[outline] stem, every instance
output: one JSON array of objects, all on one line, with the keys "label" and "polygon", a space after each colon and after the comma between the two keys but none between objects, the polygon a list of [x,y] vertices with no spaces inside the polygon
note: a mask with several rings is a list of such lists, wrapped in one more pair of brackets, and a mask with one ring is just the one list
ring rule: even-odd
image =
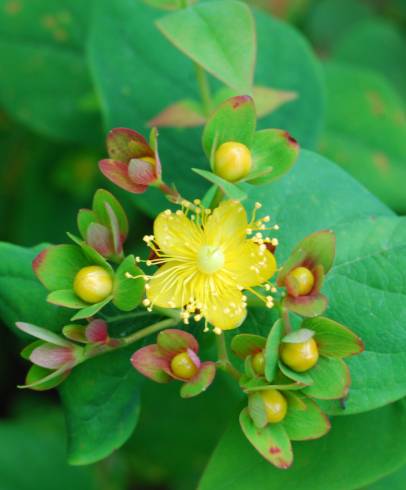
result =
[{"label": "stem", "polygon": [[171,318],[167,318],[169,319],[162,320],[142,329],[137,331],[130,335],[126,337],[119,339],[120,344],[117,348],[129,345],[145,337],[161,330],[167,328],[177,325],[180,321]]},{"label": "stem", "polygon": [[176,204],[180,204],[184,200],[183,199],[179,192],[172,188],[164,182],[160,180],[157,184],[158,189],[162,191],[172,203]]},{"label": "stem", "polygon": [[284,327],[285,333],[287,334],[291,332],[292,330],[292,328],[289,317],[289,312],[287,308],[283,306],[281,308],[281,315]]},{"label": "stem", "polygon": [[234,379],[239,380],[241,375],[239,371],[234,367],[229,359],[226,345],[224,333],[220,333],[222,334],[216,335],[216,341],[218,353],[218,358],[217,366],[224,371],[231,375]]},{"label": "stem", "polygon": [[201,98],[205,115],[208,116],[210,115],[212,105],[212,101],[210,87],[208,80],[207,75],[203,67],[196,63],[194,63],[195,67],[196,77]]}]

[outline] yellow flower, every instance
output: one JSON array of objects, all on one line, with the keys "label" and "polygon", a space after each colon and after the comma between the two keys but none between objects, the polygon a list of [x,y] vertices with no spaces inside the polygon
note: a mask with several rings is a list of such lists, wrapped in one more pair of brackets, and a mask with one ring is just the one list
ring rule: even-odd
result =
[{"label": "yellow flower", "polygon": [[272,307],[272,297],[262,295],[252,288],[261,285],[268,291],[272,288],[267,282],[276,270],[276,263],[273,255],[268,250],[266,244],[271,240],[263,238],[259,231],[250,237],[256,230],[275,229],[275,227],[266,228],[265,222],[269,221],[269,216],[256,221],[255,214],[260,205],[256,205],[252,220],[249,224],[244,207],[237,201],[223,201],[213,212],[201,206],[200,201],[195,201],[195,206],[185,201],[183,209],[174,213],[168,210],[158,215],[154,223],[154,235],[143,238],[154,251],[157,258],[147,261],[147,265],[161,265],[154,275],[148,277],[146,305],[151,307],[155,305],[167,308],[183,308],[182,317],[186,323],[192,314],[197,321],[204,316],[206,322],[214,326],[216,331],[236,328],[244,321],[246,314],[246,297],[242,290],[247,290],[264,300],[268,307]]}]

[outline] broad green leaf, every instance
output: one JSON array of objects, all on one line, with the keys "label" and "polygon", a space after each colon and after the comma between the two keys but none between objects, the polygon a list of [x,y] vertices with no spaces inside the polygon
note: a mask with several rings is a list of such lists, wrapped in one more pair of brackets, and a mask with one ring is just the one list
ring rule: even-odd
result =
[{"label": "broad green leaf", "polygon": [[[141,301],[144,293],[145,286],[145,282],[143,278],[143,272],[136,264],[134,256],[129,255],[119,266],[115,274],[113,294],[113,304],[122,311],[130,311],[135,309]],[[126,277],[128,273],[132,277]]]},{"label": "broad green leaf", "polygon": [[[332,429],[327,435],[315,441],[293,444],[294,462],[291,468],[286,472],[280,471],[258,456],[245,439],[236,420],[231,421],[230,426],[220,441],[207,467],[199,486],[199,490],[250,490],[258,488],[270,488],[274,490],[340,490],[359,489],[392,471],[406,462],[406,454],[404,450],[404,439],[406,435],[406,417],[405,402],[401,401],[383,408],[365,414],[346,417],[337,417],[332,420]],[[373,441],[373,451],[368,451],[368,458],[365,452],[368,441]]]},{"label": "broad green leaf", "polygon": [[317,317],[312,319],[306,319],[303,323],[303,327],[310,329],[314,332],[319,351],[323,356],[330,357],[345,357],[363,352],[364,346],[360,338],[347,328],[332,320],[326,317]]},{"label": "broad green leaf", "polygon": [[[173,10],[181,8],[184,6],[184,0],[143,0],[145,3],[157,8],[165,10]],[[195,3],[196,0],[188,0],[188,4]]]},{"label": "broad green leaf", "polygon": [[[287,469],[291,464],[293,459],[292,448],[285,429],[282,424],[270,424],[260,429],[256,427],[250,417],[247,408],[241,412],[239,420],[242,430],[249,441],[261,455],[268,461],[280,469]],[[257,454],[258,459],[260,459]]]},{"label": "broad green leaf", "polygon": [[[174,102],[186,98],[198,98],[193,69],[190,62],[158,33],[153,23],[161,14],[138,1],[117,0],[113,3],[108,0],[99,0],[94,4],[95,12],[89,45],[89,58],[97,89],[101,99],[107,130],[113,127],[128,127],[142,131],[146,122]],[[262,12],[255,12],[258,42],[258,60],[255,80],[256,84],[296,92],[297,98],[260,121],[260,129],[272,127],[286,129],[302,146],[310,147],[314,146],[322,125],[324,95],[320,67],[308,45],[294,29]],[[207,188],[201,178],[191,172],[190,166],[208,169],[208,162],[201,148],[201,128],[186,129],[162,129],[160,136],[160,154],[163,164],[163,177],[169,183],[176,181],[177,188],[188,200],[203,195]],[[153,189],[133,199],[151,216],[168,207],[166,199]],[[152,41],[145,44],[145,38]]]},{"label": "broad green leaf", "polygon": [[[366,351],[348,360],[351,372],[352,384],[346,410],[335,408],[335,412],[350,414],[373,409],[406,395],[405,384],[403,377],[405,358],[399,346],[403,343],[405,321],[403,303],[403,280],[405,240],[406,229],[404,220],[393,216],[392,212],[347,175],[322,157],[303,150],[298,163],[286,177],[272,185],[272,194],[267,187],[250,190],[247,208],[257,201],[263,202],[265,213],[269,214],[282,226],[278,233],[279,245],[276,252],[278,263],[283,263],[293,246],[307,235],[317,230],[329,228],[335,232],[337,240],[337,253],[335,265],[327,276],[323,292],[329,297],[330,305],[327,316],[347,326],[365,343]],[[259,328],[255,333],[264,334]],[[268,331],[264,321],[263,328]]]},{"label": "broad green leaf", "polygon": [[303,403],[304,406],[297,407],[291,401],[291,394],[287,393],[288,405],[288,412],[282,423],[283,424],[291,441],[299,441],[312,439],[316,439],[325,435],[330,429],[331,425],[329,419],[321,410],[317,403],[310,399],[302,396],[298,399]]},{"label": "broad green leaf", "polygon": [[191,169],[196,173],[219,187],[224,193],[227,197],[231,199],[240,201],[246,199],[246,193],[242,190],[236,185],[223,179],[215,174],[211,172],[205,170],[197,169]]},{"label": "broad green leaf", "polygon": [[0,56],[2,60],[2,75],[0,83],[0,103],[11,116],[34,130],[57,139],[93,143],[101,140],[101,123],[98,111],[98,104],[89,74],[84,51],[84,43],[87,35],[86,28],[89,22],[91,4],[61,0],[57,4],[42,0],[21,0],[14,2],[2,0],[0,11]]},{"label": "broad green leaf", "polygon": [[320,357],[316,365],[305,373],[312,379],[313,383],[309,386],[304,388],[303,392],[310,397],[320,399],[336,399],[343,398],[347,395],[351,382],[350,373],[348,367],[344,361],[340,359]]},{"label": "broad green leaf", "polygon": [[71,313],[46,302],[47,291],[36,278],[32,269],[32,261],[44,247],[38,247],[31,249],[5,243],[0,243],[0,316],[6,325],[16,333],[15,322],[21,321],[43,326],[54,331],[59,331],[61,326],[66,323]]},{"label": "broad green leaf", "polygon": [[402,466],[401,468],[366,487],[365,486],[365,490],[403,490],[405,486],[406,478],[406,466]]},{"label": "broad green leaf", "polygon": [[305,23],[305,31],[317,48],[323,54],[328,53],[335,42],[345,37],[350,29],[361,21],[371,16],[373,12],[371,7],[367,3],[350,0],[322,0],[314,3]]},{"label": "broad green leaf", "polygon": [[219,0],[215,2],[198,4],[159,19],[156,24],[161,32],[180,50],[214,76],[226,84],[242,93],[250,93],[252,89],[252,83],[256,51],[255,23],[250,10],[246,4],[232,0]]},{"label": "broad green leaf", "polygon": [[337,63],[326,63],[325,68],[328,96],[326,129],[322,138],[320,148],[325,155],[334,160],[392,208],[400,212],[406,212],[406,200],[403,183],[406,179],[406,168],[404,164],[404,156],[406,152],[406,118],[401,100],[394,90],[379,73]]},{"label": "broad green leaf", "polygon": [[250,148],[253,142],[254,134],[256,126],[256,119],[255,106],[252,98],[245,95],[230,98],[225,101],[216,108],[211,115],[206,124],[203,131],[202,140],[203,148],[208,158],[212,163],[214,153],[217,148],[224,143],[232,141],[238,142],[243,144]]},{"label": "broad green leaf", "polygon": [[[0,438],[2,442],[0,446],[0,462],[1,490],[32,490],[37,487],[43,490],[55,490],[56,481],[59,490],[71,490],[75,488],[82,490],[95,490],[99,487],[96,474],[92,468],[74,468],[66,463],[66,456],[63,419],[60,413],[51,405],[45,404],[36,408],[26,402],[26,409],[21,416],[1,420],[0,426]],[[22,469],[22,461],[25,463]]]},{"label": "broad green leaf", "polygon": [[60,387],[60,393],[67,421],[68,437],[68,459],[71,464],[78,465],[90,464],[106,457],[123,444],[130,436],[138,420],[139,412],[139,378],[129,360],[134,347],[117,351],[89,360],[75,368],[69,377]]},{"label": "broad green leaf", "polygon": [[374,17],[356,23],[341,37],[337,40],[333,46],[332,53],[334,60],[351,64],[357,67],[364,67],[383,74],[403,98],[404,103],[406,100],[406,76],[404,70],[398,69],[404,64],[404,55],[406,48],[406,40],[400,29],[392,22],[390,22],[381,17]]}]

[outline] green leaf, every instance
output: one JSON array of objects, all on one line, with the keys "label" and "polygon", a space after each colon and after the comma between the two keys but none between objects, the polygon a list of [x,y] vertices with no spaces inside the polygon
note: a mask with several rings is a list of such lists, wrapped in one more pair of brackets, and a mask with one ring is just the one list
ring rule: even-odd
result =
[{"label": "green leaf", "polygon": [[21,330],[31,336],[56,345],[69,347],[72,344],[61,336],[45,328],[31,324],[22,322],[16,322],[16,326]]},{"label": "green leaf", "polygon": [[279,352],[279,348],[281,339],[283,332],[283,324],[281,320],[277,320],[273,326],[269,334],[266,342],[265,353],[265,376],[267,380],[271,383],[274,379],[278,365]]},{"label": "green leaf", "polygon": [[57,4],[40,0],[19,0],[16,4],[12,3],[2,2],[3,7],[0,11],[0,56],[2,60],[3,74],[0,83],[0,101],[3,108],[15,119],[36,131],[60,140],[77,141],[88,143],[98,142],[101,137],[101,122],[98,110],[98,103],[91,81],[84,51],[84,44],[87,36],[86,27],[89,23],[91,10],[89,3],[77,3],[66,0],[62,0]]},{"label": "green leaf", "polygon": [[344,361],[340,359],[320,357],[316,365],[305,373],[314,381],[312,385],[304,388],[303,392],[311,397],[319,399],[335,399],[344,398],[347,394],[351,384],[350,371]]},{"label": "green leaf", "polygon": [[254,103],[252,98],[248,96],[236,96],[226,100],[215,109],[208,120],[204,128],[202,139],[203,149],[213,165],[213,157],[214,153],[219,146],[226,142],[233,141],[241,143],[250,148],[253,141],[256,124],[256,116]]},{"label": "green leaf", "polygon": [[47,302],[60,306],[67,307],[65,308],[79,309],[87,307],[89,304],[81,300],[75,293],[72,289],[66,289],[62,290],[52,291],[47,297]]},{"label": "green leaf", "polygon": [[[166,16],[158,20],[156,24],[160,31],[180,50],[214,76],[226,84],[242,93],[251,93],[256,51],[255,34],[255,25],[250,9],[245,4],[232,0],[219,0],[214,3],[207,3],[199,4]],[[178,29],[181,24],[182,29]]]},{"label": "green leaf", "polygon": [[83,239],[87,239],[87,231],[90,225],[94,223],[97,223],[97,217],[95,212],[91,210],[87,209],[80,209],[77,216],[77,225],[80,233]]},{"label": "green leaf", "polygon": [[128,220],[125,212],[119,201],[109,191],[102,189],[98,189],[94,195],[92,208],[99,218],[100,222],[111,229],[111,218],[106,205],[109,205],[117,218],[122,239],[125,239],[128,233]]},{"label": "green leaf", "polygon": [[235,200],[239,200],[239,201],[243,200],[247,197],[245,192],[243,191],[236,185],[223,179],[215,174],[211,172],[204,170],[193,168],[192,170],[199,175],[216,185],[225,193],[228,198]]},{"label": "green leaf", "polygon": [[406,180],[406,170],[404,164],[404,156],[406,152],[406,117],[403,109],[404,105],[399,96],[380,74],[356,67],[335,63],[326,63],[325,68],[328,96],[326,129],[321,142],[321,148],[324,154],[336,161],[347,171],[392,208],[401,213],[406,212],[406,199],[402,183]]},{"label": "green leaf", "polygon": [[48,247],[35,257],[33,264],[33,268],[38,278],[46,288],[52,291],[65,290],[72,288],[75,276],[80,269],[89,265],[89,262],[79,247],[75,245],[63,244]]},{"label": "green leaf", "polygon": [[[63,418],[53,405],[44,403],[37,406],[26,399],[19,408],[21,414],[8,419],[2,419],[0,426],[0,438],[3,442],[0,447],[0,462],[1,490],[33,490],[34,487],[43,490],[55,490],[55,481],[59,490],[71,490],[75,488],[82,490],[96,490],[99,486],[94,468],[74,468],[66,463],[65,432]],[[24,461],[24,471],[22,470],[21,461]]]},{"label": "green leaf", "polygon": [[290,403],[290,393],[285,394],[288,400],[288,411],[286,416],[283,421],[283,425],[287,432],[289,439],[293,441],[300,441],[312,439],[316,439],[325,435],[330,429],[331,425],[329,419],[321,410],[317,403],[301,395],[300,400],[304,405],[304,407],[297,408],[294,403]]},{"label": "green leaf", "polygon": [[309,329],[300,327],[302,328],[299,329],[294,331],[283,337],[281,341],[285,343],[294,343],[292,344],[306,342],[312,338],[314,336],[315,332]]},{"label": "green leaf", "polygon": [[[248,413],[248,409],[244,409],[240,415],[240,422],[242,430],[249,441],[261,455],[269,462],[279,468],[284,469],[288,468],[291,464],[293,459],[292,448],[285,429],[282,424],[268,424],[265,428],[259,429],[255,426]],[[219,487],[211,487],[214,488],[221,488]]]},{"label": "green leaf", "polygon": [[[54,388],[61,384],[65,380],[69,374],[69,372],[63,373],[49,379],[47,378],[55,371],[36,365],[32,365],[28,371],[26,377],[25,381],[25,385],[29,385],[32,390],[39,391],[46,391]],[[45,380],[42,382],[38,382],[43,379]]]},{"label": "green leaf", "polygon": [[365,490],[403,490],[405,485],[406,477],[406,466],[402,466],[400,469],[384,477],[378,481],[372,484],[365,487]]},{"label": "green leaf", "polygon": [[174,127],[183,128],[200,126],[204,124],[206,120],[202,104],[192,99],[183,99],[172,104],[163,110],[147,123],[151,127]]},{"label": "green leaf", "polygon": [[[136,264],[134,256],[129,255],[119,266],[115,274],[113,294],[113,304],[122,311],[130,311],[136,308],[141,301],[144,293],[145,283],[144,279],[141,277],[134,279],[133,277],[143,276],[143,272]],[[126,277],[127,273],[131,275],[132,277]]]},{"label": "green leaf", "polygon": [[254,424],[256,428],[262,429],[268,424],[268,420],[265,408],[265,405],[260,392],[252,392],[248,397],[248,404],[247,411],[249,416]]},{"label": "green leaf", "polygon": [[[157,8],[165,10],[173,10],[184,7],[183,6],[183,0],[143,0],[145,3]],[[195,3],[196,0],[188,0],[188,4]]]},{"label": "green leaf", "polygon": [[[146,6],[139,0],[130,3],[126,0],[98,0],[94,6],[94,16],[89,44],[89,60],[106,121],[106,129],[123,126],[140,130],[156,115],[175,101],[187,98],[199,99],[192,64],[157,31],[153,23],[160,13]],[[306,148],[314,147],[323,123],[324,86],[319,65],[308,44],[295,29],[259,10],[255,15],[257,25],[258,55],[255,80],[257,85],[275,87],[297,93],[297,98],[261,120],[259,124],[261,129],[272,127],[285,129]],[[186,129],[166,129],[160,140],[160,155],[164,163],[163,176],[168,183],[176,181],[176,186],[182,195],[190,200],[203,195],[207,188],[201,178],[190,171],[190,167],[207,168],[207,160],[200,148],[201,129],[196,128]],[[154,188],[132,199],[152,217],[168,206],[166,199]],[[165,165],[165,162],[176,162],[176,166],[172,164]]]},{"label": "green leaf", "polygon": [[318,318],[306,319],[301,326],[311,329],[315,334],[315,338],[320,354],[327,357],[345,357],[357,354],[363,351],[364,347],[362,340],[346,327],[326,317],[316,317]]},{"label": "green leaf", "polygon": [[406,47],[406,41],[401,31],[396,24],[387,20],[382,17],[373,17],[375,18],[366,19],[353,25],[349,31],[343,36],[337,39],[332,51],[332,56],[335,60],[351,64],[358,68],[361,67],[370,69],[384,75],[387,79],[396,89],[403,98],[404,103],[406,100],[406,76],[403,70],[398,70],[404,60],[404,54]]},{"label": "green leaf", "polygon": [[[199,490],[250,490],[258,488],[270,488],[274,490],[331,490],[358,489],[396,469],[406,462],[406,454],[404,450],[404,441],[406,434],[405,402],[403,401],[365,414],[347,417],[338,417],[333,420],[331,432],[320,439],[294,445],[294,463],[289,471],[283,472],[275,468],[258,456],[247,443],[236,420],[233,420],[213,454],[200,483]],[[374,451],[368,451],[368,457],[365,456],[366,441],[374,441]]]},{"label": "green leaf", "polygon": [[302,372],[300,373],[295,371],[288,367],[280,361],[278,365],[280,370],[284,375],[292,380],[296,381],[298,383],[306,386],[311,385],[313,384],[313,380],[309,373],[310,372]]},{"label": "green leaf", "polygon": [[73,316],[71,318],[72,321],[89,318],[93,316],[112,300],[113,296],[108,296],[107,298],[102,301],[88,306],[80,310]]},{"label": "green leaf", "polygon": [[138,390],[139,380],[136,372],[129,361],[133,348],[127,348],[89,360],[75,368],[66,382],[61,385],[60,393],[66,416],[68,432],[68,459],[70,464],[79,465],[90,464],[106,457],[123,444],[131,434],[138,420],[139,412],[139,394]]},{"label": "green leaf", "polygon": [[[254,136],[252,148],[253,165],[252,174],[247,177],[247,181],[252,184],[262,184],[271,182],[288,172],[294,164],[298,156],[299,150],[299,146],[295,140],[291,137],[287,131],[276,129],[265,129],[267,130],[258,131]],[[267,173],[261,177],[261,173]]]},{"label": "green leaf", "polygon": [[257,352],[261,350],[265,347],[266,341],[264,337],[258,335],[250,334],[238,334],[233,337],[231,341],[231,348],[233,353],[240,358],[245,359],[249,355]]},{"label": "green leaf", "polygon": [[22,321],[44,326],[54,331],[59,331],[61,326],[68,321],[70,312],[57,307],[46,302],[47,291],[36,278],[32,269],[32,261],[44,246],[31,249],[5,243],[0,243],[0,316],[6,325],[16,333],[15,322]]}]

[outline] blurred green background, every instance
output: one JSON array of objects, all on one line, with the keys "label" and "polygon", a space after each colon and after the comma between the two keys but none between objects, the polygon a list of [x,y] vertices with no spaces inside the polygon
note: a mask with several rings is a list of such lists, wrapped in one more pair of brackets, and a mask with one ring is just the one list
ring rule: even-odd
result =
[{"label": "blurred green background", "polygon": [[[94,190],[99,186],[112,189],[98,171],[97,162],[105,154],[104,137],[109,121],[116,120],[113,110],[106,106],[101,87],[125,92],[126,87],[115,85],[115,72],[108,58],[96,58],[97,20],[92,2],[80,0],[0,0],[0,139],[2,156],[0,160],[0,240],[30,247],[42,242],[63,242],[66,230],[74,230],[77,209],[89,206]],[[320,66],[324,104],[312,121],[313,106],[305,107],[308,140],[299,142],[320,152],[339,164],[399,214],[406,213],[406,132],[404,111],[406,102],[406,1],[400,0],[250,0],[250,4],[290,24],[301,33],[314,52]],[[74,488],[80,490],[192,490],[227,422],[228,415],[219,409],[215,416],[204,407],[220,398],[234,396],[226,381],[220,380],[204,397],[185,403],[178,398],[176,386],[163,386],[158,398],[152,383],[145,382],[141,420],[133,436],[125,446],[103,462],[87,467],[71,467],[66,464],[64,423],[56,392],[38,395],[16,390],[16,385],[22,381],[26,367],[19,358],[20,341],[2,324],[0,334],[0,490],[69,490]],[[124,204],[132,223],[128,249],[135,248],[151,219],[139,209],[148,208],[148,202],[137,201],[115,188],[114,192]],[[141,98],[145,99],[144,108],[129,106],[144,127],[133,128],[143,132],[147,121],[145,108],[154,96],[149,86],[148,75],[140,73],[143,84]],[[402,470],[367,488],[393,490],[406,488],[406,469]],[[182,131],[171,131],[164,146],[176,145]],[[134,0],[134,16],[146,10]],[[187,145],[178,152],[184,159],[188,151]],[[142,34],[138,33],[139,50],[143,51]],[[185,87],[193,87],[194,82],[185,77]],[[176,162],[170,171],[170,178],[176,176]],[[296,67],[287,68],[287,80]],[[104,81],[100,83],[100,70],[104,70]],[[117,29],[116,38],[125,34]],[[149,20],[140,17],[140,24]]]}]

